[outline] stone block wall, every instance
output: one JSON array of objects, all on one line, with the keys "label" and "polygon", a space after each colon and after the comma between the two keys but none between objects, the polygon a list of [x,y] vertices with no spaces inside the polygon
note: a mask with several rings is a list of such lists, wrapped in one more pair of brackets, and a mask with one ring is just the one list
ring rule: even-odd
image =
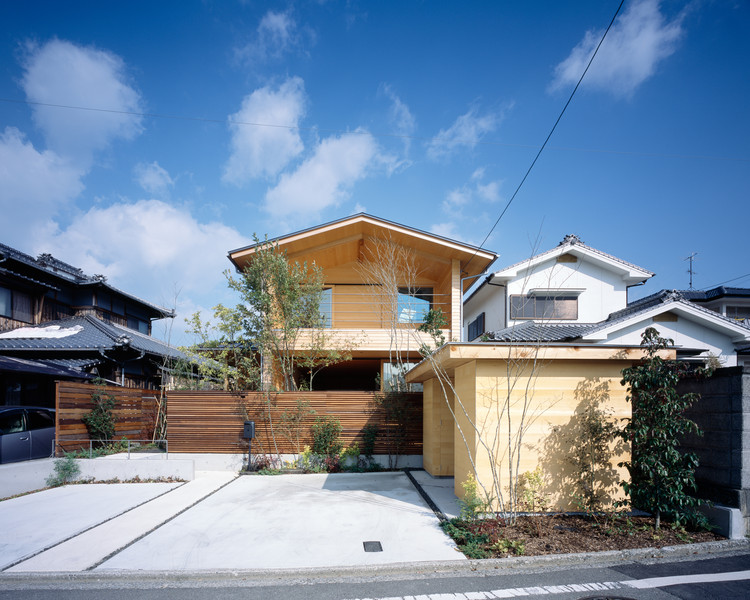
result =
[{"label": "stone block wall", "polygon": [[701,463],[695,474],[699,486],[698,495],[718,503],[740,509],[743,515],[746,534],[750,534],[750,367],[732,367],[717,370],[711,378],[704,380],[683,380],[678,388],[681,393],[696,392],[702,397],[688,410],[687,415],[699,425],[704,433],[702,437],[691,435],[684,440],[683,448],[696,452]]}]

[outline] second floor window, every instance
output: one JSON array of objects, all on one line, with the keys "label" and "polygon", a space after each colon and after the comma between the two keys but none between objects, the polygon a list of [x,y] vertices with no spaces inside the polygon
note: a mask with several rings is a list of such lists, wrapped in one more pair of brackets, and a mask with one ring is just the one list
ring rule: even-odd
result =
[{"label": "second floor window", "polygon": [[578,316],[578,295],[568,295],[562,294],[558,296],[542,295],[510,295],[510,318],[520,320],[543,320],[547,319],[558,320],[575,320]]},{"label": "second floor window", "polygon": [[398,298],[397,313],[398,323],[422,323],[427,313],[431,308],[433,293],[433,288],[421,287],[419,288],[399,288],[398,293]]},{"label": "second floor window", "polygon": [[33,323],[32,304],[32,299],[28,294],[5,288],[0,288],[0,316],[7,317],[17,321],[28,323]]}]

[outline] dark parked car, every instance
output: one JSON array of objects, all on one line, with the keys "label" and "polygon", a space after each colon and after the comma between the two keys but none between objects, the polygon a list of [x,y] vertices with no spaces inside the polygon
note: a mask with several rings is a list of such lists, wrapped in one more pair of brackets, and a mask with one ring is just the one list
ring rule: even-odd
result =
[{"label": "dark parked car", "polygon": [[52,456],[55,433],[55,410],[46,408],[18,406],[0,406],[0,463],[7,463]]}]

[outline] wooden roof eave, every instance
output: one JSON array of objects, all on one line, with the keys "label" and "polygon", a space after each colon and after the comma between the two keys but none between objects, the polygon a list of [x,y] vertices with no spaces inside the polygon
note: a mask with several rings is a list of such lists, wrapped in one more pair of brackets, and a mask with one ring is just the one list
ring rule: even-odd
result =
[{"label": "wooden roof eave", "polygon": [[[646,357],[646,351],[639,346],[584,345],[578,344],[525,344],[479,343],[450,343],[443,346],[431,357],[423,360],[406,374],[406,382],[411,383],[422,383],[442,375],[453,378],[455,369],[467,363],[478,360],[550,361],[555,360],[606,360],[636,362]],[[659,356],[668,360],[675,360],[677,351],[671,348],[659,351]]]}]

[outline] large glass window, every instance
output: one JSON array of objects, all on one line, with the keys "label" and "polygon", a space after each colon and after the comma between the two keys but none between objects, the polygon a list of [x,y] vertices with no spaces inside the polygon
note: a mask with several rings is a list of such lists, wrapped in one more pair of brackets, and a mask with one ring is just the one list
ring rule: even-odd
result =
[{"label": "large glass window", "polygon": [[323,327],[328,328],[332,328],[332,314],[333,310],[332,293],[332,288],[325,288],[321,293],[321,295],[319,307],[320,313],[323,319]]},{"label": "large glass window", "polygon": [[578,298],[574,295],[562,295],[558,296],[540,295],[511,295],[510,300],[510,318],[519,320],[530,319],[542,319],[573,320],[577,319],[577,308]]},{"label": "large glass window", "polygon": [[399,288],[398,293],[398,297],[397,314],[399,323],[422,323],[427,313],[431,308],[433,293],[433,288]]}]

